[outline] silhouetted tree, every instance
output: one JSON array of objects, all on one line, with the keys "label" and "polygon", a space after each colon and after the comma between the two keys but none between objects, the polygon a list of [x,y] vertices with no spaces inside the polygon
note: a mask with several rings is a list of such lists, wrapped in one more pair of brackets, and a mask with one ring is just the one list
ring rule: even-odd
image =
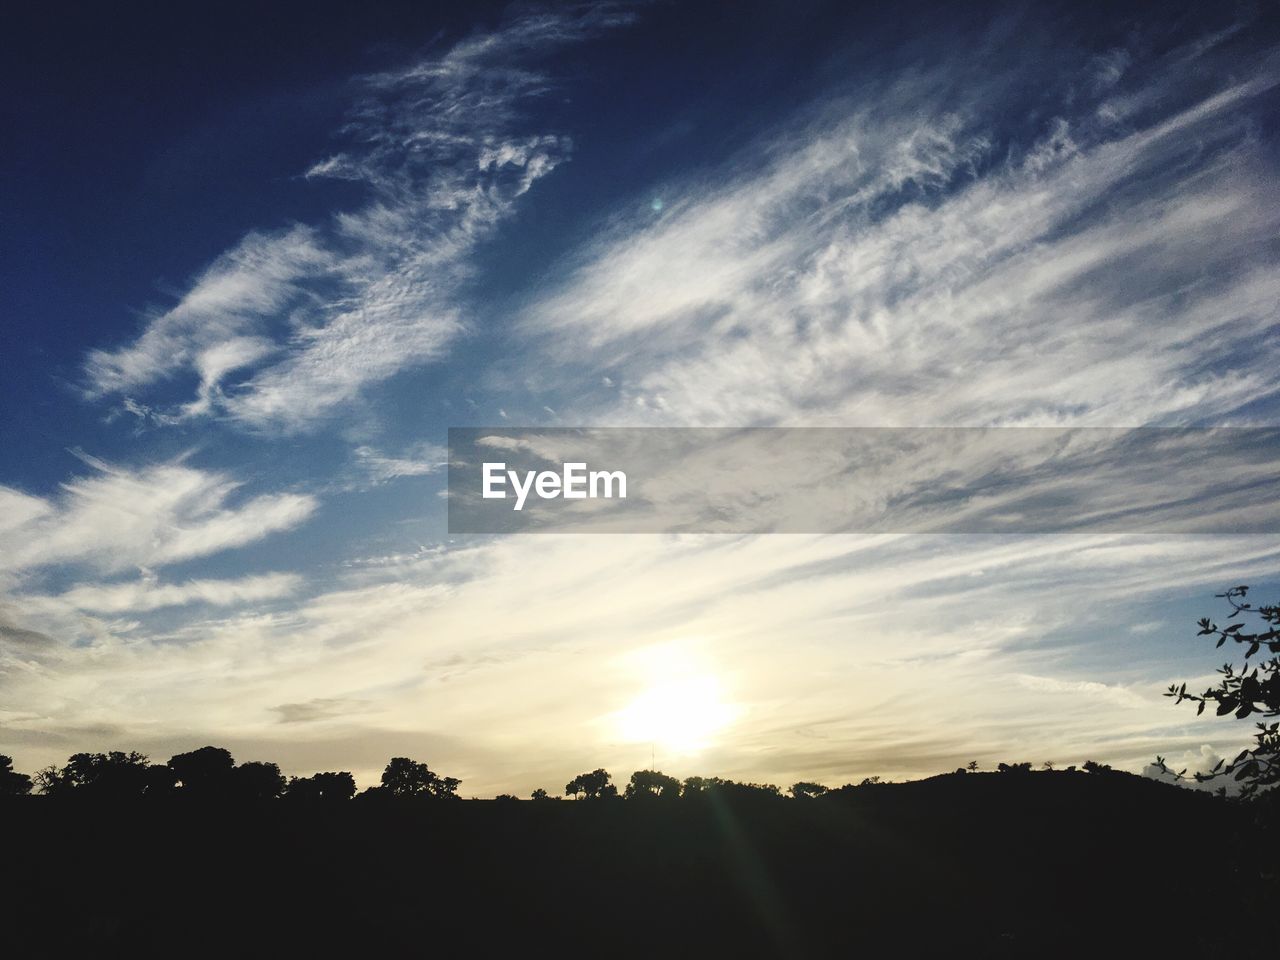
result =
[{"label": "silhouetted tree", "polygon": [[974,761],[970,761],[967,766],[967,770],[970,772],[976,772],[980,766],[976,760]]},{"label": "silhouetted tree", "polygon": [[717,778],[707,778],[699,776],[691,776],[685,779],[682,788],[682,796],[689,797],[695,797],[703,794],[714,785]]},{"label": "silhouetted tree", "polygon": [[233,757],[227,749],[205,746],[196,750],[175,755],[167,763],[177,779],[183,795],[205,799],[220,798],[230,794],[231,773],[235,765]]},{"label": "silhouetted tree", "polygon": [[251,761],[241,764],[233,769],[230,775],[231,795],[238,799],[260,801],[278,798],[285,792],[286,781],[276,763]]},{"label": "silhouetted tree", "polygon": [[263,801],[280,797],[286,789],[286,782],[277,764],[267,762],[250,761],[237,766],[229,750],[212,746],[207,746],[171,757],[167,765],[178,784],[178,789],[182,796],[205,801]]},{"label": "silhouetted tree", "polygon": [[1032,766],[1030,762],[1023,762],[1011,764],[1002,762],[998,764],[997,770],[1001,773],[1026,773],[1030,772]]},{"label": "silhouetted tree", "polygon": [[680,797],[681,785],[678,779],[654,770],[640,770],[633,773],[624,791],[624,799],[638,799],[651,798],[674,799]]},{"label": "silhouetted tree", "polygon": [[703,777],[693,776],[686,779],[683,786],[683,796],[691,798],[702,796],[741,797],[757,798],[762,797],[782,797],[782,792],[778,786],[773,784],[745,783],[717,777]]},{"label": "silhouetted tree", "polygon": [[441,777],[430,770],[427,764],[413,761],[408,758],[398,757],[391,759],[384,770],[381,779],[381,785],[393,796],[415,796],[436,799],[456,799],[456,791],[461,781],[451,777]]},{"label": "silhouetted tree", "polygon": [[820,796],[828,792],[828,788],[821,784],[813,782],[802,782],[794,783],[790,788],[790,793],[794,798],[801,799],[806,799]]},{"label": "silhouetted tree", "polygon": [[51,766],[37,772],[35,779],[41,793],[52,796],[65,796],[76,795],[110,800],[129,799],[169,792],[173,785],[173,774],[168,768],[149,765],[146,755],[136,752],[111,751],[105,754],[78,753],[71,756],[62,768]]},{"label": "silhouetted tree", "polygon": [[[1217,716],[1233,715],[1238,720],[1256,714],[1265,719],[1280,716],[1280,634],[1280,606],[1255,606],[1244,601],[1249,587],[1241,585],[1217,595],[1232,607],[1229,625],[1222,627],[1205,617],[1199,621],[1199,636],[1216,636],[1218,649],[1229,641],[1244,647],[1243,662],[1238,668],[1228,661],[1218,672],[1223,675],[1217,687],[1207,689],[1201,695],[1187,694],[1186,683],[1171,685],[1166,695],[1179,702],[1189,700],[1197,703],[1198,716],[1210,702],[1215,703]],[[1209,773],[1194,773],[1194,780],[1201,782],[1229,775],[1242,784],[1242,795],[1251,796],[1280,782],[1280,723],[1256,723],[1255,746],[1241,751],[1230,763],[1221,758]],[[1249,616],[1261,621],[1254,633],[1247,630]],[[1271,655],[1250,665],[1251,658],[1264,650]],[[1163,772],[1172,774],[1161,756],[1155,761]],[[1181,780],[1186,774],[1185,769],[1174,775]]]},{"label": "silhouetted tree", "polygon": [[14,771],[12,757],[0,755],[0,797],[22,796],[28,794],[32,787],[32,780],[30,776]]},{"label": "silhouetted tree", "polygon": [[1051,761],[1044,761],[1042,765],[1042,769],[1046,771],[1050,771],[1054,770],[1054,762],[1050,760]]},{"label": "silhouetted tree", "polygon": [[772,797],[781,798],[783,794],[781,789],[778,785],[769,783],[741,782],[729,781],[721,788],[743,795],[749,795],[755,797]]},{"label": "silhouetted tree", "polygon": [[565,786],[565,794],[576,797],[580,794],[583,799],[603,799],[617,796],[616,787],[612,784],[610,774],[603,769],[597,769],[591,772],[578,775]]},{"label": "silhouetted tree", "polygon": [[548,792],[542,788],[536,788],[531,795],[531,799],[536,800],[545,800],[550,799]]},{"label": "silhouetted tree", "polygon": [[284,793],[285,798],[292,801],[313,802],[339,802],[349,800],[355,795],[356,786],[352,773],[345,772],[321,772],[305,778],[293,777],[289,780]]},{"label": "silhouetted tree", "polygon": [[381,785],[394,795],[401,796],[409,796],[423,794],[427,792],[434,777],[433,773],[425,763],[419,763],[403,757],[391,758],[381,777]]},{"label": "silhouetted tree", "polygon": [[1106,764],[1099,763],[1092,760],[1086,760],[1082,765],[1082,769],[1086,772],[1092,774],[1096,774],[1112,772],[1112,767]]}]

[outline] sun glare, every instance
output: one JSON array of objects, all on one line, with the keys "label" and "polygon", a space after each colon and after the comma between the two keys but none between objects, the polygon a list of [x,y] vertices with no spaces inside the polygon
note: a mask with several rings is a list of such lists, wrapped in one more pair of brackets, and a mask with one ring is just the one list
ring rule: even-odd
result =
[{"label": "sun glare", "polygon": [[651,743],[667,752],[680,754],[695,752],[710,744],[736,718],[737,710],[723,699],[721,685],[713,674],[664,652],[650,665],[653,676],[648,686],[624,708],[616,714],[618,732],[625,741]]}]

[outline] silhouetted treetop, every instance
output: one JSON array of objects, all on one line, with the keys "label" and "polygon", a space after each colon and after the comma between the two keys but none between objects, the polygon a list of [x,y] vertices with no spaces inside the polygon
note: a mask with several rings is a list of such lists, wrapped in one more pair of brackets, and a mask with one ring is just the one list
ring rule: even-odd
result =
[{"label": "silhouetted treetop", "polygon": [[286,786],[285,778],[276,763],[251,761],[240,764],[231,771],[230,780],[233,795],[238,798],[247,800],[260,801],[278,798],[284,793]]},{"label": "silhouetted treetop", "polygon": [[779,787],[773,784],[744,783],[718,777],[691,776],[684,781],[682,796],[690,798],[714,795],[760,797],[781,797],[781,791]]},{"label": "silhouetted treetop", "polygon": [[42,794],[56,797],[77,796],[111,800],[130,799],[172,791],[175,777],[169,767],[149,765],[146,755],[136,752],[111,751],[107,753],[78,753],[71,756],[62,768],[50,766],[38,772],[34,778]]},{"label": "silhouetted treetop", "polygon": [[193,751],[177,754],[170,758],[168,765],[175,775],[185,793],[189,795],[209,796],[225,793],[235,762],[230,752],[225,749],[211,746],[205,746]]},{"label": "silhouetted treetop", "polygon": [[0,755],[0,797],[22,796],[30,793],[32,786],[32,780],[30,776],[14,771],[12,758],[5,755]]},{"label": "silhouetted treetop", "polygon": [[404,797],[411,796],[435,799],[456,799],[457,795],[456,791],[461,781],[451,777],[442,777],[431,771],[425,763],[417,762],[405,757],[391,758],[381,777],[381,784],[390,795]]},{"label": "silhouetted treetop", "polygon": [[254,802],[276,799],[284,793],[285,779],[276,763],[251,761],[237,765],[228,749],[206,746],[196,750],[175,755],[167,763],[177,783],[176,790],[182,796],[193,800],[210,801]]},{"label": "silhouetted treetop", "polygon": [[802,781],[794,784],[790,787],[789,791],[792,797],[799,799],[806,799],[820,796],[828,792],[828,788],[822,784],[811,782]]},{"label": "silhouetted treetop", "polygon": [[291,777],[284,791],[285,798],[292,801],[313,802],[330,802],[350,800],[355,794],[356,788],[353,774],[345,772],[321,772],[305,778]]},{"label": "silhouetted treetop", "polygon": [[629,799],[647,799],[651,798],[674,799],[680,797],[681,785],[679,779],[651,770],[641,770],[633,773],[624,791],[624,798]]},{"label": "silhouetted treetop", "polygon": [[[1171,685],[1166,694],[1178,703],[1188,700],[1197,703],[1197,715],[1201,714],[1208,703],[1215,703],[1217,716],[1233,715],[1237,719],[1244,719],[1256,714],[1265,719],[1280,717],[1280,634],[1280,605],[1253,606],[1245,600],[1249,588],[1242,584],[1217,595],[1231,606],[1228,624],[1223,628],[1208,618],[1199,619],[1199,636],[1217,636],[1216,648],[1221,648],[1229,641],[1243,648],[1242,663],[1237,667],[1228,661],[1219,671],[1222,677],[1218,684],[1198,695],[1187,692],[1186,683]],[[1280,722],[1257,722],[1253,748],[1244,749],[1231,761],[1220,760],[1212,771],[1192,774],[1197,783],[1230,776],[1242,784],[1242,795],[1251,796],[1280,782]],[[1163,771],[1172,774],[1161,756],[1155,760]],[[1251,659],[1263,651],[1271,655],[1251,663]],[[1259,621],[1253,630],[1248,629],[1250,617]],[[1186,773],[1185,769],[1172,776],[1182,779]]]},{"label": "silhouetted treetop", "polygon": [[596,770],[578,775],[565,786],[565,794],[575,797],[580,796],[584,799],[605,799],[617,796],[617,791],[611,780],[611,775],[603,769]]}]

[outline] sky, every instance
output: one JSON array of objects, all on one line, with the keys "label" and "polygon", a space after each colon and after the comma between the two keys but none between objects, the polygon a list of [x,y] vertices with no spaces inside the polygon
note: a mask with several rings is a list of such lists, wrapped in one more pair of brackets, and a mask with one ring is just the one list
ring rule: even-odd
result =
[{"label": "sky", "polygon": [[366,786],[394,754],[426,761],[473,797],[550,788],[595,767],[773,782],[901,779],[1001,761],[1107,762],[1139,772],[1159,753],[1196,770],[1245,744],[1249,725],[1195,717],[1161,696],[1170,682],[1209,683],[1218,655],[1194,634],[1196,618],[1225,612],[1215,594],[1236,583],[1280,587],[1277,535],[449,535],[444,515],[448,427],[655,426],[1279,426],[1277,308],[1280,298],[1280,28],[1267,5],[894,4],[632,3],[557,6],[372,2],[326,11],[311,5],[46,6],[16,15],[0,49],[0,750],[29,772],[83,750],[138,749],[158,759],[211,742],[295,774],[348,769]]}]

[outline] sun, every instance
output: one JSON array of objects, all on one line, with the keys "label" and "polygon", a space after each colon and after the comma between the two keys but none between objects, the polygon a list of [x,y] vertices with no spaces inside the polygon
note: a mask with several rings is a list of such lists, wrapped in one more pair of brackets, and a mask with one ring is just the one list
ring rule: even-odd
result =
[{"label": "sun", "polygon": [[685,656],[669,651],[661,651],[649,658],[650,681],[632,701],[615,715],[619,735],[627,742],[653,744],[668,753],[683,754],[696,752],[711,744],[735,719],[739,712],[732,704],[725,702],[721,684],[715,675]]}]

